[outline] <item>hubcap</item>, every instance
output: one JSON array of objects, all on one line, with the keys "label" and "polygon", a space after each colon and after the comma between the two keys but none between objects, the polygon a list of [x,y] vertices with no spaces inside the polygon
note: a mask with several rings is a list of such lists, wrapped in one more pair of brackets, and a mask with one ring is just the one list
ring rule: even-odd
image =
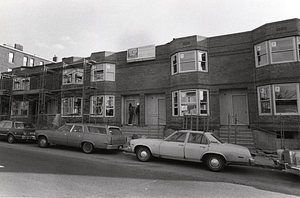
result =
[{"label": "hubcap", "polygon": [[212,159],[211,162],[210,162],[213,167],[218,167],[220,164],[218,160],[216,159]]},{"label": "hubcap", "polygon": [[142,158],[147,158],[148,155],[146,151],[142,151],[140,155],[141,155]]}]

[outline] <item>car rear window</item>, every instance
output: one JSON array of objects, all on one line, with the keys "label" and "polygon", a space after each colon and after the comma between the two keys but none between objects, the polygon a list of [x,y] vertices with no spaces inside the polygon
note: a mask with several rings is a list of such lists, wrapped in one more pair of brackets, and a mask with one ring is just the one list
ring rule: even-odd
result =
[{"label": "car rear window", "polygon": [[28,128],[35,128],[33,124],[29,123],[15,123],[15,128],[19,129]]},{"label": "car rear window", "polygon": [[110,133],[113,135],[122,135],[122,134],[119,128],[109,128]]}]

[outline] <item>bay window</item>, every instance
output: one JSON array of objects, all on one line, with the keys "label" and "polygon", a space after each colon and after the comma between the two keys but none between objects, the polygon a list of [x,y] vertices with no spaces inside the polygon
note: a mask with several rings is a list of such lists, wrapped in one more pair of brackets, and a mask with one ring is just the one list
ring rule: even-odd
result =
[{"label": "bay window", "polygon": [[97,96],[91,96],[90,103],[90,113],[92,117],[104,117],[102,116],[109,117],[113,117],[114,115],[115,108],[114,101],[114,96],[110,95],[101,95]]},{"label": "bay window", "polygon": [[196,71],[207,72],[207,52],[197,50],[193,50],[193,51],[180,52],[175,54],[171,56],[171,69],[172,75],[179,73],[190,72]]},{"label": "bay window", "polygon": [[173,116],[195,115],[208,115],[209,113],[209,97],[208,90],[204,90],[196,89],[194,90],[184,90],[172,92],[172,105],[173,109],[172,112]]},{"label": "bay window", "polygon": [[91,80],[92,82],[99,81],[115,81],[115,65],[113,64],[96,64],[98,65],[93,65],[91,69]]},{"label": "bay window", "polygon": [[299,83],[293,83],[291,84],[278,84],[262,86],[257,88],[258,94],[258,103],[259,115],[272,115],[272,112],[274,112],[274,115],[299,115],[300,109],[300,94]]},{"label": "bay window", "polygon": [[73,68],[69,69],[64,69],[63,72],[63,83],[64,85],[69,84],[83,84],[83,74],[84,70],[79,68]]},{"label": "bay window", "polygon": [[77,115],[81,116],[82,112],[82,98],[78,97],[71,97],[67,98],[63,98],[62,101],[61,109],[63,117],[64,116],[70,116]]}]

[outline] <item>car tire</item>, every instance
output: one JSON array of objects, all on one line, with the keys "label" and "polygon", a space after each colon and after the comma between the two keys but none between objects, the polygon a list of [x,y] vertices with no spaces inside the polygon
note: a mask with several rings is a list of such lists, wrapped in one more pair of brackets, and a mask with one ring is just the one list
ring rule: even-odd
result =
[{"label": "car tire", "polygon": [[205,162],[206,160],[206,164],[208,168],[212,171],[213,171],[217,172],[223,170],[225,166],[225,162],[224,158],[218,155],[209,155],[208,157],[207,155]]},{"label": "car tire", "polygon": [[14,136],[15,135],[9,134],[7,137],[8,144],[9,143],[14,143],[16,140]]},{"label": "car tire", "polygon": [[137,149],[136,156],[137,157],[139,161],[145,162],[149,161],[152,157],[152,155],[150,151],[147,147],[141,146],[143,147],[140,147]]},{"label": "car tire", "polygon": [[38,143],[39,147],[44,148],[48,147],[49,145],[48,141],[46,137],[43,136],[38,138]]},{"label": "car tire", "polygon": [[89,154],[93,152],[94,151],[94,147],[92,143],[88,142],[84,142],[82,146],[83,152]]}]

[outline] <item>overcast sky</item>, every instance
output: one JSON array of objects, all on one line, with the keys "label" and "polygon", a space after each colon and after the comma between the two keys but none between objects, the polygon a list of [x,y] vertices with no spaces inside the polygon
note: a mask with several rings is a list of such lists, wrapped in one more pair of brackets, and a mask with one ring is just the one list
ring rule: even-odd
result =
[{"label": "overcast sky", "polygon": [[130,48],[153,44],[158,45],[168,43],[174,38],[196,35],[209,37],[253,30],[267,23],[294,18],[300,18],[300,0],[294,0],[172,0],[0,0],[0,44],[8,44],[13,45],[17,43],[23,45],[24,51],[51,60],[55,54],[60,62],[63,57],[75,56],[88,57],[92,52],[105,51],[124,51]]}]

